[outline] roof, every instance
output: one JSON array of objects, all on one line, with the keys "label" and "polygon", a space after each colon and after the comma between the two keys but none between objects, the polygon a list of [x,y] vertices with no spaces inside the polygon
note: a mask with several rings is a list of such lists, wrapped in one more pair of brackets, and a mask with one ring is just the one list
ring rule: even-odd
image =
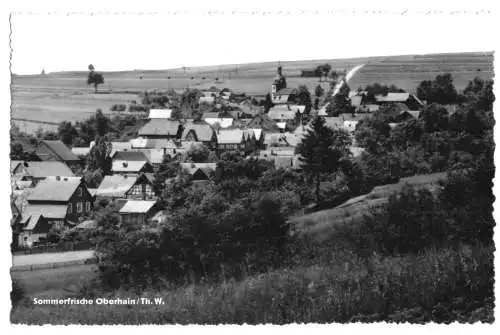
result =
[{"label": "roof", "polygon": [[306,106],[304,105],[292,105],[289,107],[293,110],[297,111],[301,114],[303,114],[305,112]]},{"label": "roof", "polygon": [[114,160],[112,163],[112,171],[115,172],[125,172],[136,173],[141,171],[148,162],[146,161],[134,161],[118,160]]},{"label": "roof", "polygon": [[214,129],[207,123],[197,123],[189,122],[185,124],[183,134],[183,140],[188,135],[190,131],[194,131],[196,135],[196,138],[198,141],[207,142],[212,140],[214,133]]},{"label": "roof", "polygon": [[152,148],[148,149],[138,149],[138,152],[140,152],[144,154],[148,161],[152,164],[159,164],[163,162],[164,154],[164,149],[160,148]]},{"label": "roof", "polygon": [[44,178],[50,176],[54,176],[73,177],[74,175],[70,168],[64,163],[59,161],[46,161],[36,162],[24,162],[24,169],[27,174],[35,178]]},{"label": "roof", "polygon": [[353,115],[354,114],[348,113],[342,113],[341,116],[344,122],[347,121],[359,121],[365,119],[371,118],[372,116],[372,114],[368,113],[357,113]]},{"label": "roof", "polygon": [[276,124],[278,128],[283,129],[287,128],[286,127],[286,122],[277,122]]},{"label": "roof", "polygon": [[230,127],[233,123],[234,119],[232,118],[204,118],[204,121],[213,126],[213,125],[217,123],[219,124],[221,128],[225,128]]},{"label": "roof", "polygon": [[202,102],[206,102],[211,103],[215,101],[215,98],[211,96],[201,96],[199,99],[200,104]]},{"label": "roof", "polygon": [[404,93],[394,93],[390,92],[392,93],[387,93],[387,95],[375,95],[375,100],[378,102],[404,102],[408,100],[410,95],[410,94],[406,92]]},{"label": "roof", "polygon": [[263,133],[262,129],[258,128],[250,128],[247,130],[249,130],[253,131],[254,135],[256,139],[256,140],[260,140],[263,135]]},{"label": "roof", "polygon": [[10,169],[11,175],[17,167],[24,162],[22,161],[16,161],[18,160],[14,161],[12,159],[10,162]]},{"label": "roof", "polygon": [[219,118],[219,113],[217,112],[204,112],[202,118],[202,119],[211,118]]},{"label": "roof", "polygon": [[114,161],[115,160],[136,161],[148,161],[147,157],[146,156],[143,152],[139,151],[116,151],[113,156]]},{"label": "roof", "polygon": [[284,88],[280,89],[277,93],[277,95],[290,95],[295,93],[296,89],[292,88]]},{"label": "roof", "polygon": [[266,145],[287,146],[296,146],[300,140],[300,136],[297,135],[293,133],[266,133],[264,138],[264,142]]},{"label": "roof", "polygon": [[290,120],[295,119],[295,118],[297,111],[295,110],[290,110],[288,106],[284,105],[286,106],[276,106],[270,109],[268,113],[268,115],[271,119],[276,120],[282,120],[280,119],[286,120]]},{"label": "roof", "polygon": [[156,203],[156,201],[138,200],[128,200],[125,204],[119,211],[119,213],[123,214],[128,213],[147,213]]},{"label": "roof", "polygon": [[128,142],[111,142],[112,150],[112,152],[121,151],[126,151],[132,149],[132,145],[130,141],[126,141]]},{"label": "roof", "polygon": [[27,214],[23,219],[23,223],[25,223],[27,220],[28,222],[24,228],[22,229],[25,230],[34,230],[34,229],[40,220],[40,219],[44,217],[40,214],[42,213],[29,213],[31,214]]},{"label": "roof", "polygon": [[63,177],[58,180],[54,178],[48,178],[39,182],[32,192],[28,198],[28,201],[36,200],[37,201],[68,201],[75,192],[82,182],[80,177]]},{"label": "roof", "polygon": [[89,147],[73,147],[71,150],[74,155],[79,156],[85,156],[89,154],[91,149],[90,145]]},{"label": "roof", "polygon": [[179,130],[180,122],[176,120],[160,119],[151,119],[148,123],[143,126],[139,131],[139,136],[176,136]]},{"label": "roof", "polygon": [[92,197],[95,197],[97,190],[96,188],[87,188],[88,191]]},{"label": "roof", "polygon": [[167,119],[171,118],[172,110],[173,109],[150,109],[149,114],[149,118],[152,119]]},{"label": "roof", "polygon": [[218,131],[217,135],[217,139],[219,144],[237,144],[242,143],[244,137],[244,132],[240,129],[223,129]]},{"label": "roof", "polygon": [[23,213],[23,219],[28,219],[26,218],[34,214],[40,214],[44,217],[50,219],[63,219],[66,217],[67,211],[68,206],[65,204],[61,205],[43,204],[28,204],[25,209]]},{"label": "roof", "polygon": [[123,197],[134,185],[140,177],[138,176],[114,175],[109,176],[105,176],[103,180],[96,191],[95,195],[103,197]]},{"label": "roof", "polygon": [[74,154],[72,152],[64,143],[58,140],[48,141],[50,140],[45,140],[41,142],[47,147],[54,153],[63,161],[79,161],[80,159]]},{"label": "roof", "polygon": [[217,166],[217,163],[180,163],[181,169],[192,175],[193,174],[199,169],[201,169],[205,172],[210,171],[210,174],[214,172]]}]

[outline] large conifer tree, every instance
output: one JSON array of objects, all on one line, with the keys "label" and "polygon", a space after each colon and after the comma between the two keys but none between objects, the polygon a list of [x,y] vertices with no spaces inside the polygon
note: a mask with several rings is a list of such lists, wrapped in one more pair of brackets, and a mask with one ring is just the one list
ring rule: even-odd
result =
[{"label": "large conifer tree", "polygon": [[322,174],[331,173],[339,169],[341,159],[349,155],[348,147],[351,141],[349,136],[344,130],[334,130],[326,126],[324,117],[317,117],[312,121],[311,128],[309,128],[301,143],[298,144],[296,151],[301,157],[299,158],[302,163],[302,170],[315,182],[317,206],[319,207],[321,202],[320,195],[320,184]]}]

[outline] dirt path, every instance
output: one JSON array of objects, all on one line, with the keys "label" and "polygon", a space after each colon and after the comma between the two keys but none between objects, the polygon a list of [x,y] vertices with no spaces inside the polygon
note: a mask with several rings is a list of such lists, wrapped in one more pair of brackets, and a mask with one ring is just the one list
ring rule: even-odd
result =
[{"label": "dirt path", "polygon": [[93,257],[93,250],[84,250],[80,251],[76,251],[55,253],[46,253],[27,255],[17,255],[13,256],[13,267],[48,264],[68,262],[78,261],[82,261]]}]

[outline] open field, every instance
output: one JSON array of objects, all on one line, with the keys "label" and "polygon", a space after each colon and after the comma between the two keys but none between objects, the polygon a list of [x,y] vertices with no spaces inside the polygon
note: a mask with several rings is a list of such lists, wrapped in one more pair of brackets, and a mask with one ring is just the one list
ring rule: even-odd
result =
[{"label": "open field", "polygon": [[[110,72],[104,73],[105,83],[100,89],[108,94],[94,94],[92,88],[86,85],[86,72],[75,72],[53,73],[46,75],[14,76],[12,83],[12,117],[46,121],[59,122],[66,120],[83,120],[100,108],[107,112],[113,104],[126,103],[132,100],[138,100],[137,93],[147,90],[163,90],[172,89],[181,90],[187,87],[200,89],[216,86],[220,88],[228,87],[237,92],[245,92],[249,94],[265,94],[269,91],[272,80],[276,72],[277,62],[199,67],[186,69]],[[365,65],[351,80],[349,84],[351,88],[355,89],[362,85],[378,82],[384,84],[394,84],[409,91],[414,91],[421,81],[433,79],[437,74],[449,72],[453,75],[455,86],[461,90],[476,76],[490,79],[493,75],[493,53],[467,53],[380,57],[326,60],[282,62],[289,88],[306,84],[312,92],[319,78],[300,78],[300,69],[309,69],[327,62],[335,69],[350,69],[361,64]],[[27,131],[34,131],[39,126],[33,125],[24,125]],[[329,83],[321,83],[326,88]],[[142,72],[143,78],[138,79]]]}]

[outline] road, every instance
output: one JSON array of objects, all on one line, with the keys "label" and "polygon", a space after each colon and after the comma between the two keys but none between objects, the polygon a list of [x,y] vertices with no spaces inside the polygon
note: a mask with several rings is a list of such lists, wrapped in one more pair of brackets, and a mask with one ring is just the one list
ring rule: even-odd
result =
[{"label": "road", "polygon": [[44,253],[28,255],[13,255],[13,267],[21,267],[35,265],[53,264],[69,262],[82,261],[89,259],[93,257],[93,250],[83,250],[79,251],[64,252],[54,253]]}]

